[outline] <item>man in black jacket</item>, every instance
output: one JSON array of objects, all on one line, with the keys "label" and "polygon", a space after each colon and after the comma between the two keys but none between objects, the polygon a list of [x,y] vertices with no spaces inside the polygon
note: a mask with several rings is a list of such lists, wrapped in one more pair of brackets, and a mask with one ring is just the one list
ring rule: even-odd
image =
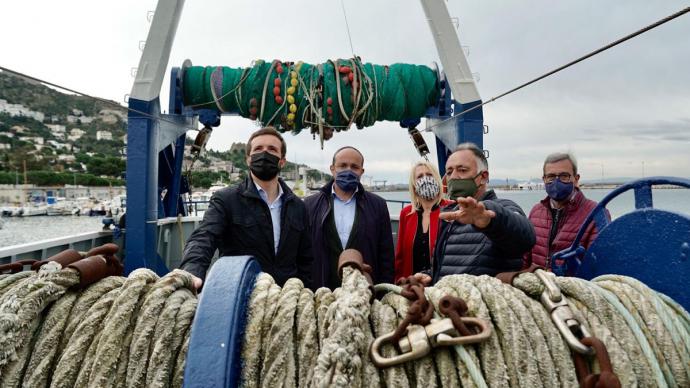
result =
[{"label": "man in black jacket", "polygon": [[446,173],[449,198],[457,202],[442,210],[440,224],[435,248],[431,274],[415,274],[425,284],[436,283],[442,276],[465,273],[476,275],[487,274],[493,276],[502,272],[520,270],[522,263],[522,255],[535,244],[535,235],[533,227],[520,207],[511,200],[498,198],[493,190],[486,190],[489,177],[488,164],[482,150],[472,143],[464,143],[459,145],[449,157],[446,164]]},{"label": "man in black jacket", "polygon": [[367,192],[359,181],[363,171],[364,156],[355,148],[348,146],[335,151],[330,169],[335,178],[315,194],[305,199],[305,204],[308,210],[310,227],[312,235],[314,259],[312,273],[314,288],[323,287],[334,289],[341,284],[337,271],[338,258],[344,249],[356,249],[361,253],[365,262],[372,267],[372,280],[376,283],[387,282],[392,284],[394,277],[394,251],[389,213],[384,199],[375,194]]},{"label": "man in black jacket", "polygon": [[273,276],[278,285],[282,286],[286,280],[292,277],[299,277],[307,288],[311,286],[310,268],[312,260],[311,241],[307,224],[307,216],[304,204],[286,185],[278,176],[280,169],[286,164],[286,143],[280,134],[272,128],[264,128],[252,133],[246,147],[246,159],[251,173],[242,183],[217,191],[212,197],[202,223],[192,234],[186,244],[181,267],[195,276],[194,285],[199,288],[217,248],[221,256],[252,255],[257,259],[263,271]]}]

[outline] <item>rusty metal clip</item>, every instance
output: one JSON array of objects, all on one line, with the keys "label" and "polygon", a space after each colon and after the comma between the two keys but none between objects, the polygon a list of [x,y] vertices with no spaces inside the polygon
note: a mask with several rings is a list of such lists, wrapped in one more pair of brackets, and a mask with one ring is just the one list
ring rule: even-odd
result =
[{"label": "rusty metal clip", "polygon": [[381,352],[381,347],[387,343],[393,343],[395,339],[395,332],[388,333],[375,339],[370,348],[370,356],[374,364],[380,368],[385,368],[421,358],[430,353],[431,347],[425,328],[420,325],[409,325],[407,328],[407,335],[399,340],[399,345],[403,353],[397,356],[387,357],[383,356]]},{"label": "rusty metal clip", "polygon": [[568,302],[567,298],[562,294],[560,289],[551,277],[555,276],[543,270],[539,269],[533,273],[541,280],[545,287],[540,297],[541,302],[547,310],[559,331],[564,338],[571,349],[580,354],[591,356],[595,354],[595,349],[582,343],[579,338],[592,337],[588,329],[575,315]]}]

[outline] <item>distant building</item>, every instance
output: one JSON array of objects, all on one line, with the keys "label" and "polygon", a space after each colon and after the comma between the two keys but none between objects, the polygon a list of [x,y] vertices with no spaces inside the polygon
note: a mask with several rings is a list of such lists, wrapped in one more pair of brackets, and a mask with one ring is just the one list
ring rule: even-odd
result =
[{"label": "distant building", "polygon": [[58,150],[67,149],[68,147],[68,145],[67,144],[58,142],[54,140],[48,140],[47,143],[51,145],[53,148]]},{"label": "distant building", "polygon": [[19,137],[19,140],[32,143],[36,145],[43,145],[44,143],[44,138],[42,137],[37,137],[21,136],[23,137]]},{"label": "distant building", "polygon": [[55,124],[46,124],[45,126],[49,128],[54,135],[58,133],[65,133],[66,129],[66,127],[65,125]]},{"label": "distant building", "polygon": [[209,170],[215,172],[231,172],[233,169],[233,163],[229,161],[225,161],[217,160],[216,161],[212,161],[208,169]]},{"label": "distant building", "polygon": [[97,131],[96,135],[97,139],[97,141],[104,140],[112,140],[112,134],[110,131],[102,130],[101,131]]},{"label": "distant building", "polygon": [[64,162],[68,163],[72,163],[76,162],[76,158],[74,155],[68,154],[64,154],[62,155],[58,155],[58,160]]},{"label": "distant building", "polygon": [[0,143],[0,150],[5,149],[9,150],[10,148],[11,150],[11,144],[5,143]]},{"label": "distant building", "polygon": [[78,128],[73,128],[70,130],[70,134],[68,137],[69,140],[74,141],[75,141],[81,138],[85,132],[85,131],[82,130]]},{"label": "distant building", "polygon": [[20,116],[23,117],[29,117],[41,122],[45,119],[45,114],[41,112],[33,111],[27,108],[20,104],[9,104],[5,99],[0,99],[0,112],[4,112],[14,117]]}]

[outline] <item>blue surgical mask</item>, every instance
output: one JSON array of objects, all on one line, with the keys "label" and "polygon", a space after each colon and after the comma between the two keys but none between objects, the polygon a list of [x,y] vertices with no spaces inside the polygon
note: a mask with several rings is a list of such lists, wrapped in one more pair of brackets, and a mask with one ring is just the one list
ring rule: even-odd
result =
[{"label": "blue surgical mask", "polygon": [[547,193],[550,198],[558,202],[560,202],[566,199],[570,196],[574,189],[574,182],[563,183],[559,179],[555,179],[553,182],[545,184],[545,188]]},{"label": "blue surgical mask", "polygon": [[339,188],[348,193],[355,191],[358,186],[359,181],[360,177],[350,169],[341,171],[336,174],[335,182]]}]

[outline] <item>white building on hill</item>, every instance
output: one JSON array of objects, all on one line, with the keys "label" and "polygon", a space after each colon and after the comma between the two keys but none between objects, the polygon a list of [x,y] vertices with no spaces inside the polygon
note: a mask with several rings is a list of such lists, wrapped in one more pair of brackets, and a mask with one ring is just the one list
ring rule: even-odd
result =
[{"label": "white building on hill", "polygon": [[112,134],[110,131],[104,130],[100,130],[102,131],[97,131],[96,135],[97,139],[97,141],[104,140],[112,140]]}]

